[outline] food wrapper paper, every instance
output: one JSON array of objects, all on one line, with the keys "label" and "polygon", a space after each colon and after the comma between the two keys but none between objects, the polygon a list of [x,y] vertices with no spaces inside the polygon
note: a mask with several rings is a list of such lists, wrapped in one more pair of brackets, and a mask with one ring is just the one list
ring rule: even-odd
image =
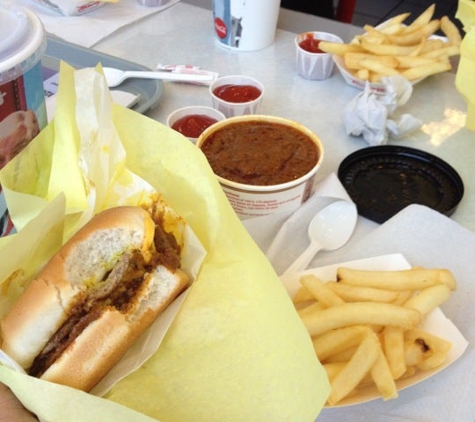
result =
[{"label": "food wrapper paper", "polygon": [[92,1],[70,0],[29,0],[34,1],[45,7],[60,13],[65,16],[71,16],[80,15],[89,12],[98,8],[108,3],[115,3],[120,0],[96,0]]},{"label": "food wrapper paper", "polygon": [[407,114],[397,115],[396,109],[406,103],[412,95],[412,87],[411,83],[402,77],[393,76],[391,77],[383,77],[382,82],[385,88],[384,93],[377,93],[372,90],[368,81],[366,84],[364,90],[353,99],[343,110],[343,120],[347,134],[355,136],[361,136],[371,146],[387,144],[389,137],[396,139],[403,137],[407,134],[419,128],[423,124],[420,120],[411,115]]},{"label": "food wrapper paper", "polygon": [[32,143],[0,172],[0,181],[4,188],[9,208],[19,233],[1,240],[0,249],[1,308],[5,311],[41,263],[98,210],[123,203],[139,203],[156,189],[186,222],[206,252],[202,264],[183,263],[184,267],[190,266],[197,276],[179,310],[175,309],[169,319],[170,326],[158,349],[135,370],[113,385],[104,387],[100,397],[33,378],[0,365],[0,381],[8,385],[26,406],[45,422],[88,420],[93,413],[100,421],[142,421],[159,420],[163,422],[212,421],[315,421],[329,393],[328,380],[315,356],[311,342],[293,307],[289,297],[273,269],[236,216],[202,153],[184,137],[159,123],[125,108],[114,105],[108,110],[108,91],[101,73],[94,70],[77,71],[62,63],[56,116]]},{"label": "food wrapper paper", "polygon": [[456,16],[463,24],[466,33],[462,40],[460,47],[460,59],[455,80],[456,88],[464,98],[467,104],[467,108],[466,129],[475,130],[475,86],[473,83],[473,77],[475,74],[475,1],[471,0],[459,0]]}]

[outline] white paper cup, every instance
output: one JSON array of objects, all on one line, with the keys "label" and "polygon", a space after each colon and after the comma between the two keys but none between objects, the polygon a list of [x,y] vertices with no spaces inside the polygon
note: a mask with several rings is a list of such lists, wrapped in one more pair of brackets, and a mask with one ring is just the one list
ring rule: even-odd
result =
[{"label": "white paper cup", "polygon": [[[223,113],[211,107],[201,106],[188,106],[176,110],[171,113],[170,114],[167,119],[167,126],[173,129],[174,124],[181,119],[186,118],[192,116],[205,116],[218,121],[224,120],[226,118]],[[195,128],[200,128],[201,132],[196,135],[198,136],[187,136],[193,133],[187,131],[187,126],[181,128],[181,130],[176,130],[181,133],[194,143],[195,143],[202,131],[204,131],[208,126],[204,127],[203,123],[196,120],[194,125],[192,124]]]},{"label": "white paper cup", "polygon": [[[213,107],[219,110],[227,117],[231,117],[249,114],[257,114],[264,94],[264,87],[262,83],[251,77],[239,75],[233,75],[229,76],[225,76],[217,79],[210,85],[209,91],[212,98],[212,103]],[[257,88],[260,92],[260,96],[253,100],[244,102],[233,102],[221,99],[214,93],[216,89],[228,85],[239,87],[246,86],[251,86]]]},{"label": "white paper cup", "polygon": [[215,36],[218,43],[223,47],[235,50],[246,51],[252,51],[259,50],[273,43],[276,31],[278,17],[280,9],[280,0],[252,0],[247,1],[239,0],[213,0],[213,19]]},{"label": "white paper cup", "polygon": [[[237,116],[217,123],[204,131],[197,141],[196,145],[203,150],[206,156],[207,151],[203,147],[208,139],[219,131],[241,123],[269,122],[292,130],[296,130],[305,136],[303,141],[315,144],[318,154],[310,169],[300,176],[286,181],[280,181],[274,184],[258,185],[234,181],[227,178],[216,175],[231,205],[238,216],[242,219],[282,212],[295,210],[312,194],[315,176],[322,162],[324,153],[323,146],[318,136],[307,128],[293,121],[279,117],[258,115],[251,116]],[[236,162],[235,157],[244,157],[243,162],[248,165],[252,172],[258,171],[261,165],[264,173],[266,168],[272,167],[273,158],[268,156],[269,150],[264,150],[255,156],[246,156],[238,149],[239,139],[234,135],[230,144],[233,157],[232,167],[241,167],[240,161]],[[272,150],[286,149],[283,144]],[[274,142],[285,142],[278,139]],[[265,137],[269,140],[267,132]],[[211,165],[212,160],[208,159]]]},{"label": "white paper cup", "polygon": [[312,80],[323,80],[328,78],[331,76],[334,66],[333,58],[331,54],[322,52],[310,52],[302,48],[299,44],[308,37],[312,37],[316,40],[322,40],[334,42],[343,43],[342,39],[336,35],[324,32],[315,32],[307,32],[300,34],[295,38],[296,58],[296,67],[298,74],[307,79]]}]

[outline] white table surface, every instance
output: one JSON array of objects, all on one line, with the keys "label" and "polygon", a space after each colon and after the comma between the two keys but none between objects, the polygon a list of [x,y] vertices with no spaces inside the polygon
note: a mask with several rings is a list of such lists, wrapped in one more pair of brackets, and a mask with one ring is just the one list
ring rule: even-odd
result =
[{"label": "white table surface", "polygon": [[[193,64],[223,75],[240,74],[252,76],[260,80],[265,86],[265,94],[260,113],[285,117],[302,123],[321,137],[325,150],[325,158],[319,173],[320,179],[336,171],[342,159],[354,151],[369,146],[363,139],[347,136],[342,122],[341,109],[361,91],[346,84],[336,69],[330,79],[323,81],[311,81],[303,79],[295,72],[294,57],[294,41],[295,33],[281,29],[277,30],[275,42],[263,50],[252,52],[238,52],[225,49],[216,42],[214,38],[211,10],[179,2],[170,8],[119,30],[94,46],[96,50],[132,61],[153,69],[159,64]],[[455,76],[452,71],[430,77],[417,85],[408,104],[398,110],[402,113],[409,113],[422,120],[424,124],[422,129],[403,140],[390,142],[421,149],[434,154],[445,160],[457,170],[464,181],[465,194],[452,218],[465,227],[475,232],[475,133],[463,128],[466,107],[454,84]],[[211,99],[207,87],[165,82],[164,93],[158,106],[146,114],[164,124],[168,114],[175,109],[190,105],[211,105]],[[345,41],[349,41],[359,28],[316,17],[282,11],[278,27],[292,28],[298,32],[298,24],[302,24],[302,31],[334,28]]]},{"label": "white table surface", "polygon": [[[302,123],[321,137],[325,150],[324,162],[318,174],[320,180],[337,171],[340,162],[349,154],[368,145],[363,139],[346,136],[341,114],[343,107],[361,91],[347,85],[337,71],[327,81],[307,81],[296,74],[294,62],[294,33],[310,30],[321,30],[334,32],[347,41],[363,29],[291,11],[281,11],[275,43],[260,51],[243,53],[228,50],[218,45],[214,38],[210,0],[186,0],[119,30],[93,46],[96,50],[153,68],[159,63],[194,64],[223,75],[238,74],[253,76],[264,84],[266,92],[260,113],[285,117]],[[453,269],[460,286],[456,297],[442,307],[445,313],[473,344],[475,337],[473,326],[474,312],[473,274],[475,270],[472,252],[475,247],[475,171],[473,163],[475,155],[475,133],[463,128],[466,106],[454,86],[455,74],[450,72],[431,77],[417,85],[410,101],[401,111],[412,114],[423,121],[423,128],[397,144],[418,148],[434,154],[445,160],[458,171],[465,184],[465,195],[451,221],[425,209],[403,211],[398,218],[376,228],[377,224],[359,224],[357,234],[347,246],[331,256],[322,254],[319,264],[330,263],[403,250],[409,261],[428,266],[440,265]],[[398,400],[388,402],[376,401],[352,408],[324,410],[316,421],[392,421],[442,421],[473,422],[475,409],[473,398],[473,363],[475,350],[471,344],[464,357],[439,376],[404,391]],[[148,116],[163,123],[172,110],[190,105],[212,105],[207,87],[166,82],[163,95],[157,107],[147,112]],[[418,231],[419,237],[406,238],[405,229],[412,233]]]}]

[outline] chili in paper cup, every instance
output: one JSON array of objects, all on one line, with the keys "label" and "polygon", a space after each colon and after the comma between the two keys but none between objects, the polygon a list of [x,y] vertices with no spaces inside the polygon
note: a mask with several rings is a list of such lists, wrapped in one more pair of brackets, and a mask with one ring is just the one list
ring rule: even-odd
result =
[{"label": "chili in paper cup", "polygon": [[236,214],[242,219],[282,212],[296,210],[310,195],[313,188],[315,176],[322,163],[324,152],[320,138],[307,128],[296,122],[276,116],[253,115],[251,116],[238,116],[221,121],[206,129],[198,139],[196,145],[202,150],[221,185]]}]

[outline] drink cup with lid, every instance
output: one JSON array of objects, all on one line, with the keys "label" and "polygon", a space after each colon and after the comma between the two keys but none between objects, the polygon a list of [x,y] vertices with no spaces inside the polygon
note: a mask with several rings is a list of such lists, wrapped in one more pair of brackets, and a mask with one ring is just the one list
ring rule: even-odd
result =
[{"label": "drink cup with lid", "polygon": [[[0,170],[36,136],[47,124],[47,118],[43,82],[41,60],[46,48],[46,37],[41,21],[37,16],[28,10],[10,3],[1,3],[0,8],[0,153]],[[0,237],[12,233],[12,226],[9,220],[4,198],[0,188]]]}]

